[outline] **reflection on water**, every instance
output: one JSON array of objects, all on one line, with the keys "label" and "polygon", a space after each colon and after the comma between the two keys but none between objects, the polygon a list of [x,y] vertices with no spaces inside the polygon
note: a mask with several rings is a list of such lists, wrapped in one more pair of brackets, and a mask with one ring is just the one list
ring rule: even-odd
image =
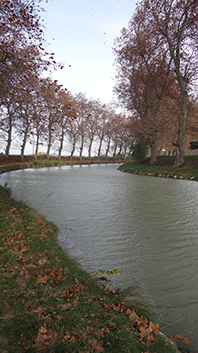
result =
[{"label": "reflection on water", "polygon": [[36,208],[59,227],[61,235],[61,245],[81,262],[88,271],[94,272],[100,268],[105,269],[119,268],[122,274],[119,278],[111,277],[115,285],[123,288],[133,285],[140,286],[142,293],[146,294],[155,305],[155,313],[167,335],[181,333],[194,342],[188,349],[196,351],[198,344],[198,321],[196,311],[198,307],[198,184],[192,181],[176,180],[141,176],[123,173],[117,170],[118,165],[94,165],[90,166],[69,166],[22,170],[3,174],[0,181],[2,185],[7,181],[12,188],[14,197],[24,201]]}]

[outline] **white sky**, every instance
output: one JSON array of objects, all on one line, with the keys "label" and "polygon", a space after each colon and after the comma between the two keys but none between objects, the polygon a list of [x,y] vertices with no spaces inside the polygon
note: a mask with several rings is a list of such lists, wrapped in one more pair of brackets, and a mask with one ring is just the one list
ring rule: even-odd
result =
[{"label": "white sky", "polygon": [[44,5],[46,12],[41,14],[46,28],[45,33],[45,37],[49,45],[47,45],[47,51],[51,53],[55,52],[55,60],[65,63],[65,68],[54,73],[53,78],[58,79],[58,83],[62,85],[74,94],[81,92],[85,93],[88,99],[100,99],[102,103],[109,103],[112,99],[113,95],[112,91],[114,83],[113,81],[114,71],[113,65],[115,58],[112,50],[114,39],[119,36],[122,28],[126,27],[134,11],[136,4],[136,0],[50,0]]}]

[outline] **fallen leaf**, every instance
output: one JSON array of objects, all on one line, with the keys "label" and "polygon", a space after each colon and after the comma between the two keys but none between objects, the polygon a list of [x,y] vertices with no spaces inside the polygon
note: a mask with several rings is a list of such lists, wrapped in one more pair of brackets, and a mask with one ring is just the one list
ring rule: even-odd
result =
[{"label": "fallen leaf", "polygon": [[36,284],[46,284],[49,278],[49,276],[47,275],[41,276],[43,275],[39,275],[37,279]]},{"label": "fallen leaf", "polygon": [[183,334],[176,334],[174,335],[175,339],[183,339],[184,338]]},{"label": "fallen leaf", "polygon": [[39,266],[47,262],[48,261],[48,257],[43,257],[45,258],[41,258],[35,265]]},{"label": "fallen leaf", "polygon": [[38,330],[41,334],[46,334],[47,332],[47,328],[45,326],[41,326]]},{"label": "fallen leaf", "polygon": [[74,336],[73,335],[70,339],[70,343],[75,343],[76,340]]},{"label": "fallen leaf", "polygon": [[150,326],[153,332],[157,335],[159,332],[159,324],[156,324],[156,325],[152,322],[150,320]]},{"label": "fallen leaf", "polygon": [[72,308],[72,304],[68,303],[69,304],[61,304],[60,306],[62,311],[63,310],[65,310],[63,309],[68,310]]},{"label": "fallen leaf", "polygon": [[143,337],[144,337],[148,335],[152,332],[152,328],[149,326],[150,327],[143,326],[139,326],[140,335]]},{"label": "fallen leaf", "polygon": [[133,310],[132,310],[129,316],[129,320],[134,321],[138,319],[138,317],[137,313]]},{"label": "fallen leaf", "polygon": [[104,351],[104,349],[101,344],[96,341],[94,341],[91,345],[92,352],[93,351],[105,352]]},{"label": "fallen leaf", "polygon": [[189,341],[186,337],[183,339],[183,343],[189,345],[191,343],[190,339]]},{"label": "fallen leaf", "polygon": [[66,334],[62,337],[65,339],[70,339],[71,337],[70,333],[66,332]]}]

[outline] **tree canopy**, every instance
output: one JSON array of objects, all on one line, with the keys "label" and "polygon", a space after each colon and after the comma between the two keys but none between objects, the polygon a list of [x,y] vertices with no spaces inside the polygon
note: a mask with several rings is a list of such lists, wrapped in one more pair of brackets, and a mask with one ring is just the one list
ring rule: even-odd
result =
[{"label": "tree canopy", "polygon": [[[198,9],[196,0],[144,0],[139,2],[127,28],[123,28],[120,37],[115,40],[114,50],[116,57],[116,66],[117,70],[115,91],[122,104],[137,117],[141,120],[141,125],[142,129],[146,125],[149,131],[148,135],[150,146],[156,150],[156,144],[159,138],[160,122],[164,117],[160,112],[163,102],[168,105],[167,101],[171,89],[173,94],[177,91],[180,100],[179,107],[178,104],[178,97],[175,102],[178,107],[177,118],[178,118],[178,126],[177,139],[173,142],[177,152],[176,165],[179,166],[183,164],[184,146],[184,140],[186,131],[187,111],[190,95],[194,91],[196,83],[198,70],[198,66],[196,58],[198,54]],[[155,154],[151,154],[152,158],[151,162],[155,161]]]}]

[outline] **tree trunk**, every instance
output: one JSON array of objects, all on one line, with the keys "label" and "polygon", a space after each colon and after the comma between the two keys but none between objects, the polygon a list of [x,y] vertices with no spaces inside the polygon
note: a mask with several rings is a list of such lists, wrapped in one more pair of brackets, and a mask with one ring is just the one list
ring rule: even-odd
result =
[{"label": "tree trunk", "polygon": [[80,153],[79,157],[80,155],[80,159],[82,159],[82,155],[84,143],[84,136],[80,136],[82,137],[81,142]]},{"label": "tree trunk", "polygon": [[52,129],[52,124],[50,121],[49,125],[48,129],[49,127],[48,142],[48,146],[46,156],[49,160],[50,151],[52,144],[51,142],[52,138],[52,132],[51,127]]},{"label": "tree trunk", "polygon": [[113,159],[115,159],[117,147],[117,143],[116,142],[114,147],[113,154]]},{"label": "tree trunk", "polygon": [[181,110],[179,118],[179,126],[177,142],[177,150],[175,163],[176,167],[179,167],[183,165],[184,161],[184,146],[185,130],[186,126],[187,110],[187,96],[186,83],[185,79],[181,78],[178,80],[180,85],[181,99]]},{"label": "tree trunk", "polygon": [[106,150],[106,152],[105,156],[107,157],[109,152],[111,140],[110,136],[109,138]]},{"label": "tree trunk", "polygon": [[127,156],[127,146],[125,146],[124,149],[124,160],[126,160]]},{"label": "tree trunk", "polygon": [[5,155],[8,160],[9,156],[9,153],[11,145],[12,138],[11,140],[12,132],[12,117],[10,113],[9,115],[9,122],[8,135],[7,144],[6,148]]},{"label": "tree trunk", "polygon": [[156,144],[156,140],[151,146],[151,150],[150,163],[151,165],[155,163],[157,161],[156,154],[156,149],[157,151]]},{"label": "tree trunk", "polygon": [[122,153],[122,148],[123,144],[121,143],[120,145],[118,154],[121,155]]},{"label": "tree trunk", "polygon": [[103,139],[103,135],[100,139],[100,141],[98,151],[98,159],[100,157],[102,145]]},{"label": "tree trunk", "polygon": [[90,141],[90,142],[88,150],[88,157],[91,158],[91,151],[93,140],[92,138]]},{"label": "tree trunk", "polygon": [[24,156],[24,152],[27,140],[27,137],[29,129],[29,123],[27,123],[23,138],[23,142],[21,146],[21,157],[23,160]]},{"label": "tree trunk", "polygon": [[73,144],[72,149],[70,156],[72,158],[75,151],[76,145],[76,136],[74,136]]},{"label": "tree trunk", "polygon": [[40,135],[38,131],[37,132],[36,144],[35,153],[35,159],[37,159],[38,150],[39,146],[39,141]]},{"label": "tree trunk", "polygon": [[61,139],[60,140],[60,144],[58,156],[59,160],[61,157],[62,150],[63,148],[64,134],[64,130],[62,129]]}]

